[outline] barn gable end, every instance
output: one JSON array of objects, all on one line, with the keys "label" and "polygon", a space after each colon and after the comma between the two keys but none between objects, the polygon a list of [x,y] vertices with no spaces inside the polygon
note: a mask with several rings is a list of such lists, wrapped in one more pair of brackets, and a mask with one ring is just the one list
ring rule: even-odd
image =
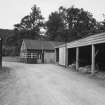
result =
[{"label": "barn gable end", "polygon": [[23,40],[21,48],[20,56],[23,60],[24,62],[29,63],[27,62],[32,63],[37,63],[39,62],[42,63],[40,62],[45,63],[50,63],[55,62],[55,56],[54,58],[55,54],[55,46],[58,45],[62,44],[62,42],[47,41],[39,40],[31,40],[25,39],[27,40]]}]

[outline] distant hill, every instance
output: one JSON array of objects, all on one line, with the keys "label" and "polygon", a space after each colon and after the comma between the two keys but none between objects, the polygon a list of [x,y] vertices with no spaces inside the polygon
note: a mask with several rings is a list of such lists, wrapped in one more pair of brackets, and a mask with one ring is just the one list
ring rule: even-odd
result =
[{"label": "distant hill", "polygon": [[3,40],[3,44],[5,44],[5,42],[8,38],[13,36],[14,35],[14,31],[13,30],[5,29],[0,29],[0,36]]}]

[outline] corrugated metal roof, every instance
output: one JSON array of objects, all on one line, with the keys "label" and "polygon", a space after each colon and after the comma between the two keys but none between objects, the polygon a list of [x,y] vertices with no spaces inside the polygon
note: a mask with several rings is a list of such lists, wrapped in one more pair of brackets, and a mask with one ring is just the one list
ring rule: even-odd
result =
[{"label": "corrugated metal roof", "polygon": [[[84,38],[74,41],[67,43],[67,47],[69,48],[78,47],[90,45],[94,44],[105,43],[105,33],[99,33],[101,34],[92,35],[88,37]],[[55,48],[63,47],[66,45],[64,44],[60,45]]]},{"label": "corrugated metal roof", "polygon": [[63,44],[63,42],[47,41],[37,40],[31,40],[25,39],[23,40],[25,44],[27,49],[38,49],[38,50],[42,49],[49,50],[53,50],[55,46],[57,46]]}]

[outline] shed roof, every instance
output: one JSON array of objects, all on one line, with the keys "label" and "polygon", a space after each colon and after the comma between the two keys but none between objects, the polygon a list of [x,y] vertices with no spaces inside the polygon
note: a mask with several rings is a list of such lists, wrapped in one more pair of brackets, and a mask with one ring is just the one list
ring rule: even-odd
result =
[{"label": "shed roof", "polygon": [[55,46],[57,46],[63,44],[63,42],[49,41],[35,40],[23,39],[25,40],[23,40],[25,44],[27,49],[35,49],[40,50],[41,49],[50,50],[54,50]]},{"label": "shed roof", "polygon": [[[67,43],[67,47],[70,48],[77,47],[86,46],[94,44],[105,43],[105,33],[99,33],[101,34],[97,34],[89,36],[85,38],[84,38],[74,41]],[[63,45],[56,46],[56,48],[63,47],[65,47],[65,44],[61,44]]]}]

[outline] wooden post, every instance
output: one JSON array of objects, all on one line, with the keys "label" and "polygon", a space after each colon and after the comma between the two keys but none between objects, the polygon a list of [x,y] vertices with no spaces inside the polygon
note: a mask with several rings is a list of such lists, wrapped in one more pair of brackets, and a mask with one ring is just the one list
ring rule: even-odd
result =
[{"label": "wooden post", "polygon": [[66,66],[68,66],[68,48],[66,46]]},{"label": "wooden post", "polygon": [[65,43],[65,67],[69,66],[68,65],[68,54],[67,43]]},{"label": "wooden post", "polygon": [[44,49],[42,47],[42,62],[44,65]]},{"label": "wooden post", "polygon": [[55,48],[55,63],[57,63],[57,48]]},{"label": "wooden post", "polygon": [[92,60],[91,69],[91,73],[94,74],[95,66],[95,45],[92,44]]},{"label": "wooden post", "polygon": [[76,69],[78,72],[79,66],[79,47],[77,47],[76,50]]}]

